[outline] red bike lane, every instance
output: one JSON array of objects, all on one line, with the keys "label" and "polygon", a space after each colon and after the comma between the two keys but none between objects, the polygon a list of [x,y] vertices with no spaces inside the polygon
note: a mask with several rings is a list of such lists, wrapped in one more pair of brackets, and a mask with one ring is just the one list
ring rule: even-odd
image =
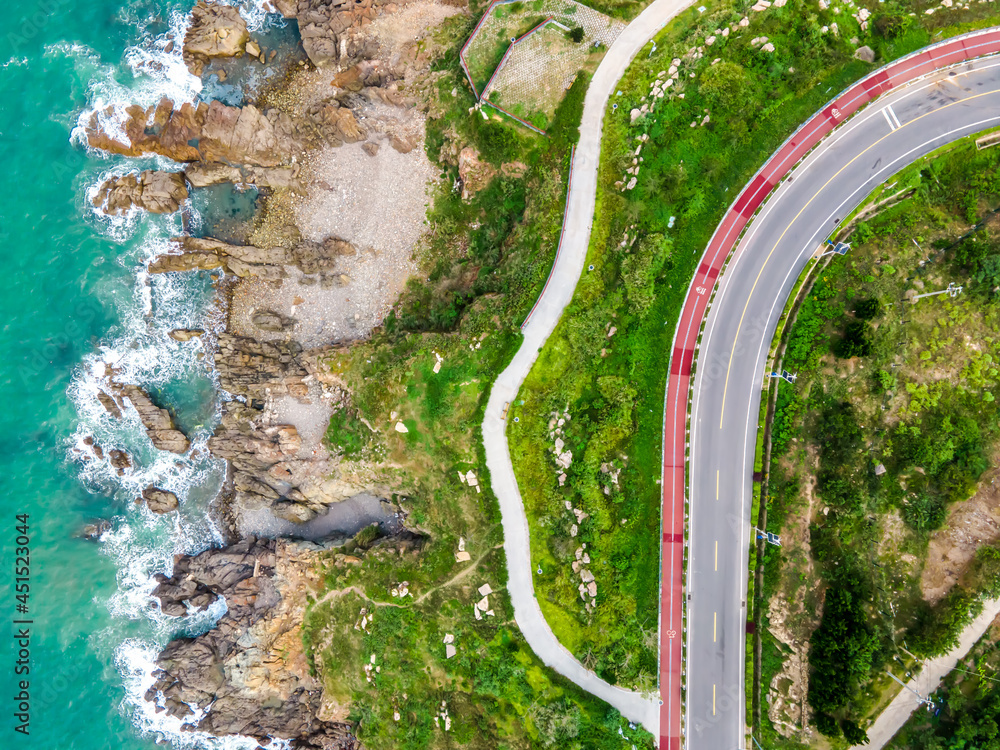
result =
[{"label": "red bike lane", "polygon": [[950,39],[919,51],[879,69],[845,90],[802,125],[770,158],[731,205],[707,247],[693,279],[678,322],[671,353],[665,402],[662,483],[663,492],[662,521],[660,628],[660,681],[661,707],[659,747],[663,750],[680,750],[683,744],[682,725],[683,618],[685,595],[684,574],[687,428],[690,385],[696,348],[709,303],[720,274],[742,232],[761,205],[795,164],[841,123],[880,95],[949,65],[1000,52],[1000,29],[989,29]]}]

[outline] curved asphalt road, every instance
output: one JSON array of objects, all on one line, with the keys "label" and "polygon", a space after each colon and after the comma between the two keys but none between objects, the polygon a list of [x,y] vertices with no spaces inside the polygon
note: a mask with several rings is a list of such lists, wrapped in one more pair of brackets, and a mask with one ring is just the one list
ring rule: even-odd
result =
[{"label": "curved asphalt road", "polygon": [[[744,666],[747,570],[753,466],[759,408],[768,348],[784,304],[807,261],[846,215],[875,188],[915,159],[955,139],[1000,124],[1000,57],[985,57],[933,72],[911,66],[909,79],[915,70],[924,77],[889,91],[834,131],[780,184],[748,227],[726,269],[707,317],[694,374],[690,431],[689,492],[690,506],[688,604],[687,745],[693,750],[726,750],[745,747]],[[762,172],[731,210],[745,225],[772,186],[788,169]],[[843,112],[823,110],[833,124],[896,83],[891,68],[887,79],[868,78],[866,99],[845,105],[847,95],[834,102]],[[710,248],[692,286],[692,293],[707,297],[726,253],[714,260]],[[671,380],[684,379],[684,408],[693,350],[675,347]],[[1000,48],[1000,33],[978,35],[978,52],[967,43],[959,59]],[[676,341],[693,341],[703,315],[682,315]],[[929,59],[916,61],[928,70],[950,60],[925,52]],[[808,125],[790,140],[791,149],[809,139]],[[718,232],[737,233],[728,216]],[[678,741],[664,736],[662,747],[675,747]],[[754,198],[754,184],[762,191]],[[668,426],[671,406],[668,390]]]},{"label": "curved asphalt road", "polygon": [[656,737],[659,724],[658,696],[646,696],[611,686],[581,665],[557,640],[542,615],[534,595],[528,526],[511,461],[502,416],[505,404],[512,401],[571,298],[584,267],[594,212],[603,119],[614,88],[637,52],[677,14],[692,4],[693,0],[656,0],[623,30],[600,64],[587,91],[580,129],[580,139],[573,158],[572,175],[560,247],[548,283],[523,328],[524,340],[515,357],[494,383],[483,420],[483,438],[492,487],[500,503],[509,579],[508,586],[516,622],[535,653],[548,666],[618,709],[627,719],[640,723]]}]

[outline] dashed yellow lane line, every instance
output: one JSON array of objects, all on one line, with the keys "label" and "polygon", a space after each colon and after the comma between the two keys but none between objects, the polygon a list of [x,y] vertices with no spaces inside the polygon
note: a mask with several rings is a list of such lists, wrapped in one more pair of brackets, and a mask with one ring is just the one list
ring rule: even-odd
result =
[{"label": "dashed yellow lane line", "polygon": [[958,104],[964,104],[972,100],[997,94],[999,90],[995,89],[990,91],[972,95],[960,100],[943,105],[936,109],[918,116],[877,140],[850,160],[823,184],[786,226],[769,252],[754,282],[739,321],[727,369],[721,406],[719,427],[722,428],[729,379],[732,365],[735,355],[736,346],[747,311],[757,285],[774,252],[792,226],[819,195],[824,190],[842,173],[867,153],[897,132],[918,122],[924,118],[940,112]]}]

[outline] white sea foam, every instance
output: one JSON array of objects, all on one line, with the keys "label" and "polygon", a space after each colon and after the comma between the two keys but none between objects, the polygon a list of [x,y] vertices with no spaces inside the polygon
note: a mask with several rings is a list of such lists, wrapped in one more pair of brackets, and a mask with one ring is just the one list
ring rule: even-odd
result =
[{"label": "white sea foam", "polygon": [[283,28],[286,22],[279,17],[275,18],[273,7],[269,0],[242,0],[232,4],[236,5],[247,24],[248,29],[252,32],[260,31],[267,25],[272,23]]},{"label": "white sea foam", "polygon": [[[143,637],[124,640],[115,650],[115,664],[122,676],[126,695],[121,708],[142,734],[167,739],[176,749],[249,750],[258,744],[250,738],[212,738],[204,734],[181,731],[182,720],[172,719],[143,697],[152,683],[155,655],[177,633],[192,635],[208,630],[226,610],[221,599],[206,610],[184,618],[166,617],[150,597],[157,573],[170,574],[175,553],[193,554],[222,543],[222,536],[209,515],[209,506],[224,478],[224,464],[210,455],[206,443],[220,416],[217,375],[206,371],[201,340],[179,343],[167,335],[174,328],[218,329],[222,320],[205,274],[149,274],[145,266],[152,257],[170,250],[169,238],[183,232],[180,215],[152,216],[133,210],[120,217],[108,217],[89,204],[106,178],[145,168],[176,170],[179,165],[159,156],[132,161],[87,149],[102,160],[103,168],[87,176],[81,208],[94,230],[124,247],[118,263],[135,270],[135,284],[131,291],[109,285],[98,292],[114,309],[117,323],[78,368],[67,392],[79,416],[78,428],[66,448],[87,488],[110,497],[117,511],[100,545],[118,569],[118,590],[104,603],[117,622],[138,622]],[[189,21],[181,10],[170,12],[168,31],[157,34],[150,30],[163,28],[157,10],[144,10],[125,4],[121,18],[138,29],[142,41],[125,52],[123,65],[107,63],[85,45],[64,43],[46,47],[46,56],[71,59],[78,77],[88,85],[88,106],[79,116],[70,141],[86,148],[84,128],[94,117],[108,135],[125,140],[123,129],[128,105],[153,106],[164,96],[178,103],[195,101],[202,90],[201,81],[189,73],[181,57],[182,40]],[[154,449],[135,410],[126,402],[121,419],[114,419],[97,400],[99,391],[109,392],[109,367],[116,383],[135,383],[152,390],[211,380],[217,396],[190,431],[192,449],[182,457]],[[134,500],[151,484],[178,495],[180,511],[159,516]],[[259,31],[267,22],[266,0],[244,0],[237,4],[252,31]],[[121,477],[111,465],[108,454],[115,448],[127,451],[133,464]],[[117,624],[98,637],[121,639],[125,630]],[[199,226],[203,219],[188,205],[189,222]],[[103,448],[105,458],[97,460],[88,438]]]},{"label": "white sea foam", "polygon": [[0,68],[6,69],[10,67],[24,67],[28,65],[28,58],[19,58],[11,57],[7,62],[3,64]]},{"label": "white sea foam", "polygon": [[[81,45],[56,44],[46,48],[46,54],[65,54],[76,60],[84,56],[94,69],[89,79],[88,98],[90,105],[80,113],[70,141],[86,147],[85,128],[94,118],[105,134],[128,144],[123,127],[127,117],[126,109],[132,105],[151,107],[164,97],[178,103],[193,102],[202,87],[200,79],[189,71],[182,58],[182,40],[189,22],[186,14],[177,9],[170,16],[169,31],[154,37],[147,37],[144,41],[127,49],[124,58],[132,79],[125,84],[119,79],[123,76],[118,66],[100,63],[96,54]],[[94,155],[106,156],[101,152],[91,150]],[[171,51],[166,50],[173,43]]]},{"label": "white sea foam", "polygon": [[[204,733],[182,731],[181,726],[186,723],[196,723],[205,715],[201,710],[183,720],[169,717],[164,710],[157,714],[154,703],[145,701],[142,697],[155,681],[152,672],[156,667],[155,662],[158,649],[154,644],[130,638],[120,645],[115,653],[115,663],[124,678],[126,693],[123,708],[143,734],[155,736],[169,741],[174,748],[185,750],[255,750],[259,745],[255,739],[239,736],[217,738]],[[289,743],[282,741],[274,741],[268,747],[274,750],[289,750]]]}]

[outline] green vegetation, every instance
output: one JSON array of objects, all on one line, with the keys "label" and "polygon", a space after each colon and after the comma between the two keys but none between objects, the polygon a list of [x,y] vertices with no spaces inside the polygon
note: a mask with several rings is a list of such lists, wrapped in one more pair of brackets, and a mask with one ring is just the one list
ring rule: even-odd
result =
[{"label": "green vegetation", "polygon": [[372,454],[372,448],[376,445],[375,434],[365,423],[358,418],[354,410],[340,409],[333,413],[326,434],[326,442],[331,451],[344,455],[347,459],[370,458],[377,458],[377,454]]},{"label": "green vegetation", "polygon": [[[370,340],[331,353],[325,363],[351,395],[331,420],[326,443],[344,458],[342,473],[356,473],[389,487],[408,515],[407,527],[420,531],[411,538],[378,538],[376,526],[363,529],[340,551],[324,554],[323,588],[309,606],[302,631],[306,656],[339,714],[358,722],[358,735],[367,748],[600,748],[652,747],[652,739],[643,729],[633,729],[615,711],[549,671],[529,649],[516,627],[505,591],[506,571],[498,509],[481,453],[479,431],[489,386],[520,343],[519,326],[541,290],[553,259],[563,213],[569,148],[575,142],[587,79],[580,76],[559,110],[552,139],[523,134],[498,120],[467,115],[474,101],[460,84],[462,74],[454,54],[441,61],[434,113],[428,121],[427,152],[443,173],[428,219],[430,228],[419,256],[423,273],[411,280],[397,305]],[[452,187],[458,179],[457,153],[470,144],[499,172],[486,187],[465,201]],[[472,613],[482,585],[490,584],[489,615]],[[446,645],[454,645],[457,653],[448,659]]]},{"label": "green vegetation", "polygon": [[[329,554],[325,577],[328,592],[309,607],[304,626],[312,659],[322,675],[326,694],[342,705],[350,704],[350,718],[359,723],[358,732],[366,747],[405,748],[464,747],[490,749],[498,747],[623,748],[633,744],[651,749],[651,738],[641,730],[632,730],[615,710],[577,690],[545,668],[510,624],[510,605],[504,593],[503,553],[490,544],[472,566],[432,589],[426,584],[436,572],[413,543],[380,543],[359,558],[342,554]],[[477,621],[472,615],[472,603],[482,598],[476,589],[486,581],[495,588],[489,598],[492,615]],[[401,598],[389,595],[404,574],[412,595]],[[455,654],[449,658],[446,646],[453,645]]]},{"label": "green vegetation", "polygon": [[[444,24],[456,45],[439,61],[425,147],[443,176],[428,217],[429,231],[419,255],[422,270],[371,340],[331,354],[327,363],[352,395],[331,423],[327,441],[351,469],[390,486],[419,534],[415,539],[376,539],[367,530],[325,560],[324,588],[310,604],[302,634],[307,658],[341,713],[357,720],[366,747],[651,747],[652,738],[540,665],[516,631],[506,594],[499,514],[480,447],[479,427],[489,386],[520,344],[519,327],[545,282],[555,252],[563,212],[569,147],[575,142],[587,77],[579,76],[557,111],[550,139],[537,137],[468,111],[475,104],[458,64],[457,45],[472,30],[471,20],[458,16]],[[698,78],[685,80],[686,99],[665,99],[655,115],[628,126],[626,114],[648,91],[653,76],[709,29],[740,19],[730,5],[699,15],[692,10],[661,35],[655,55],[641,56],[621,84],[619,116],[608,121],[590,263],[568,317],[545,350],[511,416],[520,415],[520,428],[510,434],[532,526],[533,547],[544,572],[536,582],[543,608],[563,642],[602,675],[623,684],[651,687],[655,681],[659,495],[659,440],[665,365],[679,304],[701,249],[735,191],[793,127],[826,99],[826,87],[839,87],[867,69],[850,58],[851,21],[841,16],[842,37],[815,37],[819,18],[794,2],[755,18],[750,28],[716,47],[745,79],[744,102],[727,101],[720,86],[701,97]],[[486,187],[465,200],[450,187],[458,181],[457,154],[471,144],[499,172]],[[901,24],[878,48],[887,56],[901,54],[926,41],[941,14]],[[587,610],[569,571],[577,549],[585,542],[598,587],[596,605]],[[549,420],[568,411],[559,437],[574,456],[562,488],[550,452]],[[623,194],[613,186],[631,160],[639,133],[650,137],[637,187]],[[477,621],[472,610],[484,582],[491,586],[491,615]],[[761,31],[771,36],[780,54],[769,58],[747,42]],[[768,669],[777,669],[788,648],[774,640],[765,651]],[[706,105],[721,108],[708,127],[688,127]],[[575,540],[565,503],[590,516],[578,521]],[[690,73],[707,70],[708,62],[684,63]],[[445,635],[454,635],[455,656],[447,658]],[[988,579],[993,561],[983,561],[982,576]]]},{"label": "green vegetation", "polygon": [[[785,6],[750,15],[749,27],[738,27],[745,6],[724,2],[686,11],[638,55],[611,100],[619,107],[606,118],[595,222],[585,271],[565,316],[542,352],[510,413],[520,421],[507,426],[515,468],[531,526],[536,591],[547,619],[562,642],[606,679],[624,686],[650,686],[655,682],[660,513],[661,436],[666,365],[681,304],[704,247],[738,191],[787,136],[836,92],[872,69],[853,57],[852,35],[877,50],[882,60],[894,58],[959,29],[955,24],[987,16],[988,10],[910,17],[896,5],[872,5],[875,13],[899,18],[863,31],[849,14],[818,11],[814,4],[793,0]],[[584,542],[598,588],[597,607],[589,609],[571,565]],[[554,450],[557,436],[574,457],[562,484]],[[864,349],[868,328],[852,330],[845,346]],[[657,78],[662,84],[668,76],[674,81],[661,100],[650,98]],[[569,413],[564,435],[554,435],[551,419]],[[631,111],[654,102],[654,110],[632,122]],[[765,52],[751,40],[766,35],[776,51]],[[628,186],[632,165],[640,167],[632,190]],[[578,523],[566,506],[590,515]],[[819,30],[837,21],[840,36]],[[680,61],[677,73],[667,73],[675,59]],[[737,28],[724,38],[716,29]],[[789,422],[783,440],[792,439]],[[717,37],[709,51],[707,36]]]},{"label": "green vegetation", "polygon": [[[830,260],[803,302],[788,336],[782,367],[798,374],[795,384],[780,384],[772,429],[772,467],[768,530],[782,534],[783,548],[766,550],[764,586],[768,625],[778,612],[786,640],[808,644],[808,699],[817,729],[839,748],[864,742],[864,728],[896,691],[883,672],[910,668],[914,658],[940,655],[956,645],[959,633],[981,609],[980,595],[1000,592],[1000,546],[990,537],[977,549],[948,534],[949,519],[974,493],[1000,442],[995,395],[1000,383],[994,363],[1000,355],[1000,311],[996,306],[993,279],[984,271],[1000,258],[1000,223],[993,211],[1000,203],[1000,150],[978,151],[967,142],[910,167],[892,180],[902,199],[855,226],[850,255]],[[961,296],[940,295],[910,303],[914,294],[945,289],[951,283],[964,286]],[[763,717],[762,740],[781,742],[771,717]],[[799,594],[803,580],[819,576],[820,587],[803,598]],[[789,674],[772,666],[764,669],[766,691],[776,675]],[[943,528],[934,548],[928,547],[932,531]],[[793,685],[778,678],[778,696]]]}]

